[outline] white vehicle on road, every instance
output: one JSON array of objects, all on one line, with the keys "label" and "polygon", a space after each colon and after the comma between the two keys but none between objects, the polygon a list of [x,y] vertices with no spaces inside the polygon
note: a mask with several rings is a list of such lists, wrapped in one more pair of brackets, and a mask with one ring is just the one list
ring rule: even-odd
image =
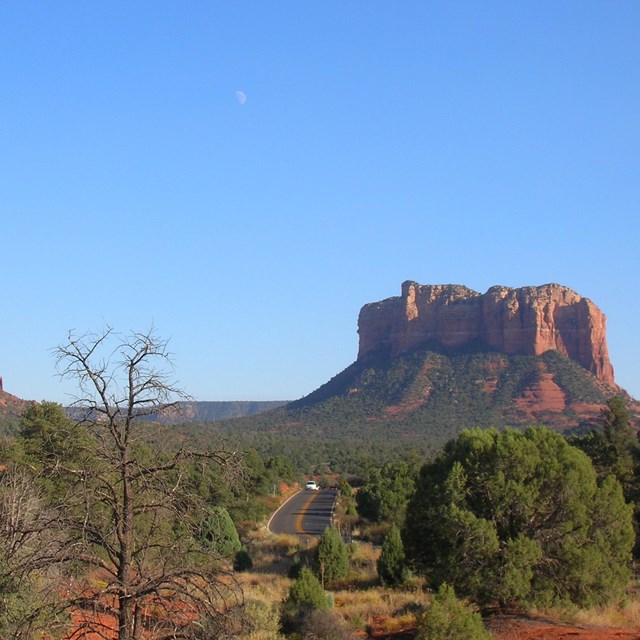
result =
[{"label": "white vehicle on road", "polygon": [[308,490],[319,490],[319,488],[315,481],[311,480],[306,482],[305,489]]}]

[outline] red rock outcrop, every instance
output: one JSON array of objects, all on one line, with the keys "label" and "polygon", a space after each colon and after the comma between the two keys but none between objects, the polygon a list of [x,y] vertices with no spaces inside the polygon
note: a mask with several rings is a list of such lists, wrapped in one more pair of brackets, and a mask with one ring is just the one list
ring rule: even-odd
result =
[{"label": "red rock outcrop", "polygon": [[360,340],[358,359],[382,348],[393,357],[431,342],[447,347],[463,347],[473,342],[481,343],[494,350],[509,354],[540,355],[549,350],[556,350],[575,361],[605,383],[614,385],[613,368],[609,359],[606,341],[606,318],[597,306],[571,289],[557,284],[548,284],[536,287],[510,288],[496,285],[483,294],[459,285],[421,285],[411,281],[402,283],[402,295],[366,305],[361,310],[358,323]]},{"label": "red rock outcrop", "polygon": [[10,416],[19,417],[22,413],[22,412],[35,403],[32,401],[25,401],[1,389],[0,390],[0,418]]}]

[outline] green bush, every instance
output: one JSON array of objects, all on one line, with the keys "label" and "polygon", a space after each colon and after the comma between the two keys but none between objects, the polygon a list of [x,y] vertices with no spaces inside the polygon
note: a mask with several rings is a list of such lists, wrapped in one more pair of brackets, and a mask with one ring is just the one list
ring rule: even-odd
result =
[{"label": "green bush", "polygon": [[456,598],[455,591],[450,585],[442,584],[428,609],[419,617],[416,640],[490,640],[494,636],[485,629],[481,616],[470,607]]},{"label": "green bush", "polygon": [[382,547],[382,551],[377,563],[377,567],[378,575],[382,583],[393,586],[403,583],[409,576],[403,545],[399,529],[394,525],[385,538]]},{"label": "green bush", "polygon": [[584,607],[622,599],[630,577],[631,550],[633,545],[632,507],[625,503],[619,482],[610,475],[598,486],[594,469],[586,454],[569,445],[561,435],[543,428],[536,428],[525,431],[468,430],[449,443],[437,460],[424,466],[409,508],[404,533],[405,551],[427,574],[433,584],[451,583],[461,595],[484,603],[549,605],[569,601]]},{"label": "green bush", "polygon": [[289,591],[287,599],[283,602],[281,617],[283,629],[288,632],[298,629],[307,613],[314,610],[325,611],[330,608],[328,599],[318,579],[309,568],[304,567],[300,571],[298,578],[294,581]]},{"label": "green bush", "polygon": [[232,519],[226,509],[222,507],[212,507],[202,523],[201,528],[201,535],[204,541],[210,546],[219,554],[226,557],[232,556],[239,551],[242,547],[238,533]]},{"label": "green bush", "polygon": [[299,577],[295,580],[291,587],[286,601],[297,606],[305,606],[313,609],[324,610],[329,608],[327,597],[319,581],[310,569],[305,567],[301,569]]},{"label": "green bush", "polygon": [[374,522],[388,522],[401,526],[404,521],[406,506],[409,499],[415,489],[415,482],[417,474],[417,468],[404,462],[398,463],[387,463],[381,469],[374,472],[370,481],[361,488],[356,495],[357,509],[360,515]]},{"label": "green bush", "polygon": [[246,549],[240,549],[235,555],[233,567],[236,572],[250,571],[253,567],[253,562],[250,555]]},{"label": "green bush", "polygon": [[289,578],[294,580],[298,578],[303,567],[303,563],[299,554],[295,554],[292,560],[288,570],[288,574],[287,574]]},{"label": "green bush", "polygon": [[330,583],[343,578],[347,575],[349,568],[349,564],[348,551],[345,543],[336,528],[331,527],[324,530],[315,551],[315,560],[318,572],[323,584]]}]

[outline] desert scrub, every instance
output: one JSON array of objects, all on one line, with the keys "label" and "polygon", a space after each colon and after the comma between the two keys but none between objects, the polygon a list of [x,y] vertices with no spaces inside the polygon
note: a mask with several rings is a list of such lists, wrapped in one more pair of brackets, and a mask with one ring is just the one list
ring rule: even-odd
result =
[{"label": "desert scrub", "polygon": [[419,617],[416,640],[490,640],[495,636],[485,629],[481,616],[474,609],[457,599],[454,588],[444,583],[439,589],[432,602],[424,614]]},{"label": "desert scrub", "polygon": [[247,545],[247,548],[251,555],[255,567],[260,567],[276,563],[283,560],[286,556],[292,556],[301,551],[306,549],[308,545],[305,541],[294,535],[278,534],[272,534],[265,527],[252,535]]},{"label": "desert scrub", "polygon": [[247,632],[238,637],[243,640],[281,640],[284,638],[280,633],[280,618],[279,605],[276,603],[271,603],[260,600],[247,600],[244,607]]},{"label": "desert scrub", "polygon": [[236,575],[236,579],[242,588],[245,600],[254,600],[277,605],[285,598],[292,581],[282,575],[252,571],[253,572],[244,572]]},{"label": "desert scrub", "polygon": [[382,587],[376,587],[358,591],[348,590],[333,591],[335,610],[356,629],[363,630],[368,627],[378,627],[385,624],[384,619],[402,618],[403,627],[410,627],[415,625],[417,615],[427,607],[430,601],[430,596],[421,589],[410,591],[397,591]]},{"label": "desert scrub", "polygon": [[300,572],[298,577],[292,584],[289,590],[287,599],[282,603],[281,614],[281,620],[282,628],[287,634],[299,630],[306,616],[312,611],[326,611],[333,605],[333,599],[329,599],[318,579],[310,569],[305,567]]}]

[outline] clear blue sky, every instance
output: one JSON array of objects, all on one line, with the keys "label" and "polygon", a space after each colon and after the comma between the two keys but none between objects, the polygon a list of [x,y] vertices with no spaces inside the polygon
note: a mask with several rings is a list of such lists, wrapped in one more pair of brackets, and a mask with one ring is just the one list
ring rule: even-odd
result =
[{"label": "clear blue sky", "polygon": [[7,391],[24,398],[66,401],[69,388],[58,381],[49,349],[64,341],[68,329],[156,329],[170,339],[181,384],[198,400],[293,399],[311,392],[356,359],[358,315],[361,305],[399,294],[401,281],[412,279],[424,284],[460,283],[482,292],[496,284],[515,287],[559,282],[592,299],[607,315],[609,347],[618,383],[640,398],[640,259],[640,3],[636,1],[357,1],[40,1],[0,2],[0,227],[2,251],[0,370]]}]

